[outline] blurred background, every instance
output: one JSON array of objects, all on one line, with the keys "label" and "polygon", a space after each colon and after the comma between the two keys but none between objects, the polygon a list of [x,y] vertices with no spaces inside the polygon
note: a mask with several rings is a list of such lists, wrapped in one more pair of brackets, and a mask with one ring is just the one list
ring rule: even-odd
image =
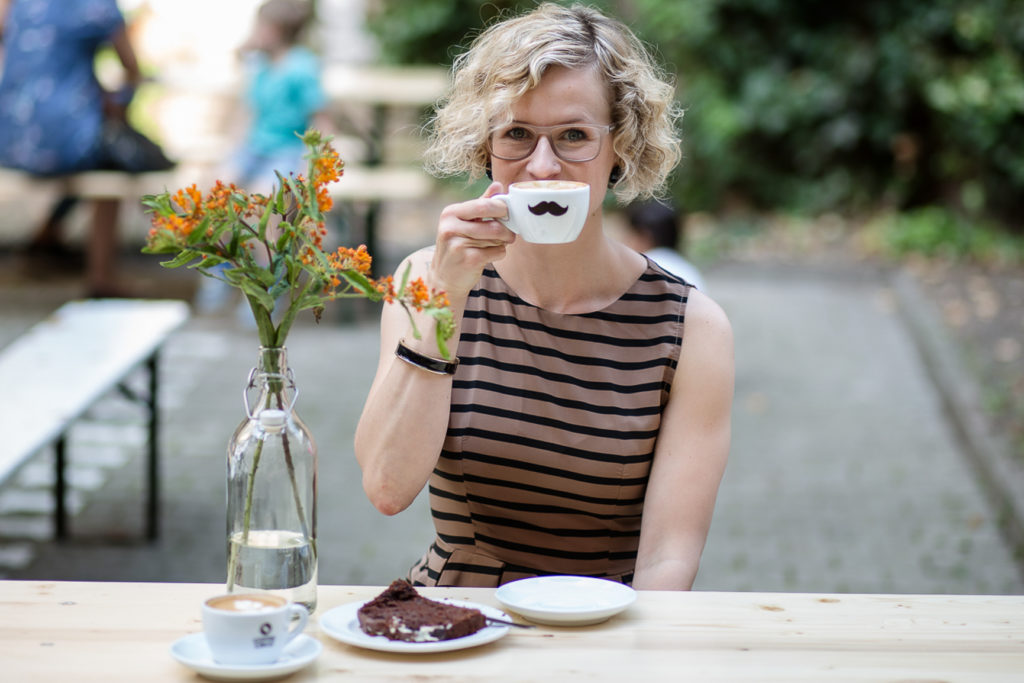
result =
[{"label": "blurred background", "polygon": [[[976,480],[982,506],[958,511],[957,531],[906,532],[918,542],[925,536],[956,558],[936,560],[934,547],[908,562],[907,580],[873,577],[865,567],[902,543],[864,548],[853,569],[837,558],[863,534],[882,533],[889,520],[844,518],[815,529],[822,537],[780,535],[764,558],[793,557],[818,544],[839,542],[810,570],[787,565],[761,569],[758,554],[719,550],[713,539],[727,536],[728,513],[713,531],[709,559],[721,579],[703,579],[705,588],[1020,592],[1024,555],[1019,520],[1005,502],[1024,487],[1024,56],[1024,4],[1010,0],[874,0],[844,5],[772,0],[614,0],[589,3],[625,20],[654,50],[665,70],[677,77],[685,158],[670,187],[682,231],[674,246],[706,275],[712,297],[721,292],[726,310],[772,306],[771,286],[797,297],[839,291],[816,305],[853,307],[870,298],[874,313],[891,317],[900,306],[935,312],[924,336],[948,339],[952,355],[929,356],[909,325],[898,328],[911,338],[912,362],[929,382],[930,414],[963,462],[949,477]],[[418,170],[421,130],[444,86],[445,71],[473,34],[494,18],[536,3],[489,0],[315,0],[316,18],[303,40],[322,60],[329,119],[347,169],[332,219],[331,241],[370,245],[378,275],[411,250],[432,241],[437,212],[444,204],[481,191],[463,180],[435,182]],[[120,0],[146,80],[132,102],[129,119],[177,161],[170,183],[209,185],[246,130],[238,49],[252,31],[258,0]],[[181,499],[210,505],[212,519],[187,515],[189,532],[169,533],[157,548],[90,543],[52,544],[31,490],[45,483],[45,465],[0,492],[0,574],[15,578],[137,578],[141,580],[221,580],[220,453],[228,426],[206,426],[210,447],[168,436],[168,488],[185,487]],[[82,296],[80,269],[26,263],[21,250],[56,192],[41,184],[26,192],[0,173],[0,344],[6,343],[68,299]],[[422,547],[431,530],[422,506],[385,521],[364,503],[354,468],[331,470],[351,458],[346,444],[325,464],[329,505],[344,505],[345,546],[322,557],[322,581],[385,583],[408,566],[401,548]],[[204,413],[201,385],[223,388],[221,403],[233,408],[255,352],[255,336],[239,320],[200,313],[169,346],[172,401],[167,429],[192,428]],[[354,424],[375,358],[373,311],[352,304],[328,312],[328,329],[300,330],[294,343],[315,357],[323,344],[356,344],[340,399],[341,435]],[[120,264],[141,295],[195,299],[198,282],[192,273],[167,272],[138,252],[149,226],[139,204],[128,201],[120,217]],[[960,366],[971,409],[1016,480],[1001,494],[986,485],[936,379],[935,362]],[[130,514],[131,486],[132,437],[122,433],[115,465],[94,465],[103,476],[82,486],[79,527],[109,530]],[[800,415],[783,424],[774,403],[786,386],[747,386],[741,358],[736,411],[766,430],[800,429]],[[1010,568],[998,576],[971,560],[979,547],[961,539],[980,529]],[[774,321],[733,321],[759,349],[750,354],[771,363]],[[835,402],[848,387],[824,380],[808,387],[807,405]],[[96,58],[101,81],[115,89],[122,74],[112,51]],[[928,470],[930,446],[908,454],[896,438],[891,456]],[[292,353],[301,385],[318,382],[317,364]],[[84,211],[71,215],[70,243],[85,240]],[[726,479],[725,501],[750,500],[751,491]],[[828,494],[793,515],[828,516]],[[846,368],[842,382],[861,373],[887,375],[883,365]],[[311,386],[313,419],[334,420]],[[898,497],[914,487],[914,473],[891,483]],[[846,469],[808,486],[827,491]],[[769,490],[759,492],[768,507],[787,504]],[[923,430],[921,422],[893,425],[892,432]],[[737,443],[755,448],[759,437],[741,435]],[[786,333],[801,339],[799,315]],[[853,358],[833,357],[830,367],[856,363]],[[748,461],[734,448],[733,470]],[[94,437],[82,431],[83,449]],[[760,512],[732,506],[753,518]]]}]

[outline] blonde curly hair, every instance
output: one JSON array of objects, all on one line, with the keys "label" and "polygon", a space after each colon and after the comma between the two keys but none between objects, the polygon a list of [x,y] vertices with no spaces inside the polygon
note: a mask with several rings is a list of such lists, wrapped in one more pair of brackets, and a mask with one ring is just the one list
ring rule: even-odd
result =
[{"label": "blonde curly hair", "polygon": [[667,178],[680,159],[680,140],[674,125],[682,113],[674,99],[674,88],[669,78],[663,74],[641,42],[628,27],[590,7],[579,5],[568,7],[547,3],[528,13],[496,23],[482,32],[453,64],[451,89],[439,105],[429,127],[429,144],[425,157],[428,170],[439,177],[467,173],[474,180],[486,173],[490,162],[486,142],[492,129],[512,121],[511,107],[525,93],[538,85],[547,68],[555,65],[570,68],[597,67],[610,88],[614,146],[622,176],[613,186],[616,197],[624,204],[638,197],[659,197],[664,191]]}]

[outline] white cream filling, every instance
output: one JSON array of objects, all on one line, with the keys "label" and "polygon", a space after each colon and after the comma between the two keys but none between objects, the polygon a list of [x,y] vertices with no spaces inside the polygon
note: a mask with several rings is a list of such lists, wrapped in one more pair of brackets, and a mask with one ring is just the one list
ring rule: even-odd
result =
[{"label": "white cream filling", "polygon": [[452,623],[433,625],[425,625],[415,629],[408,628],[399,616],[392,616],[389,623],[389,633],[396,634],[409,635],[412,642],[430,642],[443,640],[432,633],[440,629],[446,630],[451,628]]}]

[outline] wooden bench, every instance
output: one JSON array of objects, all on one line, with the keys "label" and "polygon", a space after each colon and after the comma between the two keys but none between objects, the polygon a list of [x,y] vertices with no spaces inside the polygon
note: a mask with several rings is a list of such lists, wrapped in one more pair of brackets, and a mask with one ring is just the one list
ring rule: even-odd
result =
[{"label": "wooden bench", "polygon": [[[146,536],[151,541],[158,536],[159,496],[158,401],[159,395],[158,352],[171,333],[188,320],[188,306],[182,301],[133,300],[92,300],[69,302],[0,351],[0,383],[17,401],[4,405],[0,423],[5,426],[0,444],[0,483],[5,482],[43,447],[55,444],[55,538],[64,539],[68,537],[66,467],[66,437],[69,427],[111,389],[120,388],[124,394],[146,406],[148,414]],[[142,396],[125,385],[127,375],[142,365],[148,372],[148,392]]]}]

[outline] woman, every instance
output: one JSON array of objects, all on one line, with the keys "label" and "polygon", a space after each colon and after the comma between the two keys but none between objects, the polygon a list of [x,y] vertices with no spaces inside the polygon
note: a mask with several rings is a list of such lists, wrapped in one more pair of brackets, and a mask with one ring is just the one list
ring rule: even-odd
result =
[{"label": "woman", "polygon": [[[126,107],[142,78],[123,17],[115,0],[13,0],[6,9],[0,3],[0,13],[4,13],[4,59],[0,90],[0,164],[45,177],[94,170],[118,170],[132,173],[166,170],[173,166],[157,145],[126,123]],[[115,199],[101,199],[94,204],[86,256],[86,277],[89,296],[117,296],[127,294],[116,278],[118,203]],[[35,235],[28,251],[48,257],[60,256],[64,251],[61,240],[65,220],[78,198],[69,196],[61,198]],[[96,52],[109,43],[124,66],[125,86],[117,92],[106,92],[95,77],[94,64]]]},{"label": "woman", "polygon": [[[697,571],[729,447],[733,372],[731,325],[712,300],[603,232],[601,207],[608,187],[623,201],[657,192],[679,157],[671,87],[659,78],[648,55],[626,27],[589,8],[547,5],[487,29],[455,64],[452,92],[436,116],[430,153],[434,170],[491,174],[493,181],[481,197],[443,209],[434,246],[409,256],[412,274],[447,292],[455,314],[459,365],[439,363],[429,320],[417,321],[423,339],[414,339],[407,320],[387,309],[382,314],[380,363],[357,429],[355,446],[366,493],[379,511],[394,515],[409,505],[428,480],[437,538],[409,575],[416,585],[494,585],[542,573],[602,576],[645,589],[690,589]],[[514,182],[541,179],[581,181],[591,185],[590,211],[580,237],[566,245],[526,243],[496,220],[505,216],[505,203],[490,198]],[[569,152],[565,141],[592,137],[589,159]],[[509,154],[509,139],[515,139],[523,153]]]}]

